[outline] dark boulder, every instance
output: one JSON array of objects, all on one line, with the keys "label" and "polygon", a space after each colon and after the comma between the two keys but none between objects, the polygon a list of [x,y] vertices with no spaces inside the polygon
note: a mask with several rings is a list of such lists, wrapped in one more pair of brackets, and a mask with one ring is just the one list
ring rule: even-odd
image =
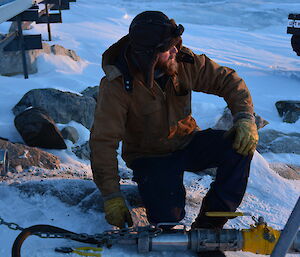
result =
[{"label": "dark boulder", "polygon": [[258,152],[263,153],[267,152],[280,153],[287,153],[300,154],[300,133],[284,133],[279,131],[268,129],[270,130],[264,130],[259,132],[259,141],[257,147]]},{"label": "dark boulder", "polygon": [[72,148],[72,152],[74,152],[77,157],[84,160],[90,160],[90,154],[91,150],[90,149],[89,142],[85,142],[85,143],[79,146],[74,147]]},{"label": "dark boulder", "polygon": [[300,113],[300,101],[277,101],[275,105],[280,116],[281,117],[283,117],[283,121],[289,123],[294,123],[299,119]]},{"label": "dark boulder", "polygon": [[300,35],[292,35],[291,40],[291,45],[293,49],[294,53],[295,51],[297,55],[300,56]]},{"label": "dark boulder", "polygon": [[282,163],[269,163],[269,167],[282,177],[292,180],[300,180],[300,167],[295,165],[288,164]]},{"label": "dark boulder", "polygon": [[[225,107],[223,114],[219,120],[217,122],[213,128],[214,129],[229,130],[233,125],[233,117],[229,108],[227,107]],[[262,128],[268,124],[269,122],[264,119],[260,116],[255,113],[254,114],[255,118],[255,122],[256,124],[258,129]]]},{"label": "dark boulder", "polygon": [[45,110],[38,108],[31,108],[19,114],[15,118],[14,122],[17,129],[24,141],[28,146],[45,148],[52,149],[66,149],[67,147],[61,134],[54,122]]}]

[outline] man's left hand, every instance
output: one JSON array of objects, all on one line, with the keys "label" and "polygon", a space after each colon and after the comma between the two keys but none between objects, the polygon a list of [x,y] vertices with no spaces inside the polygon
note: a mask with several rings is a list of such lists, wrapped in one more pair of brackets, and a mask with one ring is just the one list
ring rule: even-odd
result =
[{"label": "man's left hand", "polygon": [[233,126],[229,131],[225,133],[225,137],[226,137],[233,133],[235,134],[234,138],[233,147],[238,153],[245,156],[249,155],[254,154],[256,147],[259,138],[256,124],[252,120],[246,119],[239,119],[241,120],[237,120]]}]

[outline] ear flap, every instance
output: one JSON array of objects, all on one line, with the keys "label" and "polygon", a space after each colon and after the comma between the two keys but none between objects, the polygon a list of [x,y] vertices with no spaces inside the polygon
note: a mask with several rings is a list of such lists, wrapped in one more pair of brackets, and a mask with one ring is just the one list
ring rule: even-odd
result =
[{"label": "ear flap", "polygon": [[178,52],[181,50],[182,46],[182,39],[181,36],[178,42],[175,46],[177,48]]}]

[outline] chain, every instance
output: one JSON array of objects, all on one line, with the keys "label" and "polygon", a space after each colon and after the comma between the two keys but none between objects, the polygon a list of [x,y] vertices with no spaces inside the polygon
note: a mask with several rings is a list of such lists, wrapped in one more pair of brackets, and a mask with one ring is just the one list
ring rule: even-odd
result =
[{"label": "chain", "polygon": [[[93,240],[101,245],[107,244],[105,245],[111,245],[116,242],[120,240],[125,240],[138,239],[141,232],[146,233],[151,238],[155,237],[162,233],[162,229],[154,226],[147,226],[145,227],[129,228],[110,230],[108,230],[100,234],[91,235],[83,233],[79,234],[75,233],[61,233],[39,232],[34,232],[33,234],[41,238],[47,238],[45,239],[53,238],[58,239],[56,238],[75,240],[83,241],[86,240]],[[10,229],[23,231],[24,228],[15,223],[11,223],[4,221],[4,219],[0,217],[0,225],[6,225]]]},{"label": "chain", "polygon": [[0,225],[2,225],[2,224],[7,226],[9,229],[14,230],[18,230],[23,231],[24,229],[24,228],[15,223],[13,223],[5,222],[4,219],[0,217]]},{"label": "chain", "polygon": [[155,226],[148,226],[146,227],[130,228],[111,230],[106,231],[100,234],[96,234],[92,235],[81,233],[83,234],[63,233],[47,233],[37,232],[33,234],[41,238],[59,238],[75,240],[85,240],[92,239],[98,243],[100,245],[104,245],[104,244],[109,246],[119,241],[119,240],[123,240],[138,239],[139,237],[139,233],[144,232],[146,231],[150,238],[152,238],[158,236],[162,231],[162,229],[154,227]]}]

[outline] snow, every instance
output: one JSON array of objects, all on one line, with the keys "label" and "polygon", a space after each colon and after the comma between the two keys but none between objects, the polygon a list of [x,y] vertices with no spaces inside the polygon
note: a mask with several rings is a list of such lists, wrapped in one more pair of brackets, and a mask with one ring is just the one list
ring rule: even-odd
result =
[{"label": "snow", "polygon": [[[53,40],[51,44],[59,44],[76,52],[81,58],[81,62],[76,62],[66,57],[42,54],[38,60],[39,72],[25,81],[22,75],[11,77],[0,77],[0,136],[17,142],[23,141],[13,125],[14,116],[11,110],[26,92],[34,88],[52,88],[79,93],[89,86],[96,86],[104,73],[101,69],[101,54],[110,45],[127,33],[129,24],[134,16],[143,10],[161,10],[184,26],[183,43],[198,53],[205,53],[218,63],[234,68],[246,82],[251,92],[256,112],[271,123],[265,129],[274,129],[287,133],[300,131],[300,120],[293,124],[283,123],[275,108],[275,102],[279,100],[300,100],[300,60],[292,50],[290,44],[290,35],[286,34],[287,17],[289,13],[300,13],[300,4],[298,0],[288,0],[283,2],[278,0],[210,0],[184,0],[162,1],[113,0],[109,2],[102,0],[78,1],[67,11],[63,11],[63,24],[51,24]],[[76,127],[81,137],[76,145],[67,140],[68,149],[48,151],[60,157],[62,164],[60,170],[52,171],[34,168],[15,174],[8,180],[0,184],[0,217],[9,222],[14,222],[24,227],[40,224],[49,224],[80,233],[96,234],[111,228],[105,221],[103,213],[93,209],[84,211],[79,206],[82,199],[74,206],[60,200],[50,191],[44,194],[26,194],[15,186],[33,182],[44,187],[49,186],[74,198],[80,190],[87,190],[94,186],[89,162],[78,159],[71,151],[71,147],[84,143],[89,137],[89,131],[80,124],[73,122],[67,124],[57,124],[60,129],[68,125]],[[256,153],[252,162],[247,193],[238,211],[249,212],[257,217],[263,215],[268,224],[277,229],[282,229],[300,193],[300,181],[293,181],[282,178],[269,168],[268,162],[283,162],[300,166],[300,155],[292,154]],[[221,115],[226,104],[220,97],[194,92],[192,101],[193,107],[193,115],[202,129],[213,126]],[[184,179],[189,203],[186,208],[187,214],[183,222],[189,226],[196,215],[199,207],[198,203],[206,193],[212,180],[211,176],[201,176],[187,172]],[[67,240],[30,238],[23,244],[22,257],[58,257],[63,255],[53,252],[56,246],[81,246],[82,244]],[[115,246],[111,249],[104,249],[103,256],[196,256],[196,253],[181,253],[159,252],[139,255],[133,247]],[[10,230],[3,224],[0,228],[0,257],[9,257],[12,244],[19,232]],[[248,228],[252,222],[250,217],[242,217],[230,221],[225,225],[230,228]],[[33,29],[25,32],[30,34],[41,33],[44,39],[48,38],[46,25],[33,25]],[[255,256],[250,253],[228,252],[227,256]],[[0,23],[0,33],[7,33],[10,23]],[[122,173],[129,171],[119,156],[119,168]],[[124,179],[123,184],[133,184]],[[77,256],[75,253],[67,256]]]}]

